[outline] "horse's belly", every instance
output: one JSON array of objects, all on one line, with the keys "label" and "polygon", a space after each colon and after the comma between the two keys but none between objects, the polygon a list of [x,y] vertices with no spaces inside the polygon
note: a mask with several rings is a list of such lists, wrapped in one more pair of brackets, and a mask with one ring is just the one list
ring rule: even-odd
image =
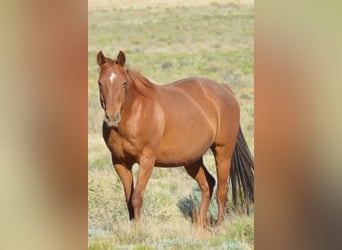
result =
[{"label": "horse's belly", "polygon": [[182,166],[190,164],[202,157],[202,156],[210,147],[214,141],[214,135],[208,128],[208,131],[198,131],[198,133],[194,127],[193,131],[183,131],[184,133],[175,134],[171,137],[166,138],[161,142],[158,154],[157,155],[156,165],[159,166],[165,167]]},{"label": "horse's belly", "polygon": [[185,166],[190,164],[196,161],[202,157],[202,155],[207,151],[202,151],[199,153],[193,154],[189,154],[182,152],[178,152],[174,151],[176,152],[171,152],[167,155],[163,155],[159,156],[158,157],[156,161],[155,166],[160,167],[172,167]]}]

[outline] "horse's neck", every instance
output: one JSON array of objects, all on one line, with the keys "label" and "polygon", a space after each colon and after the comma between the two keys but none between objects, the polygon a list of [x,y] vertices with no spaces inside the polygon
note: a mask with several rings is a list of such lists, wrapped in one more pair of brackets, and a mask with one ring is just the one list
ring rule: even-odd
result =
[{"label": "horse's neck", "polygon": [[130,85],[128,89],[126,91],[126,96],[124,106],[124,112],[127,112],[127,114],[135,113],[136,111],[134,107],[139,106],[146,102],[147,101],[147,97],[141,94],[140,91],[137,90],[135,86],[131,85]]},{"label": "horse's neck", "polygon": [[130,77],[128,85],[126,91],[126,95],[123,112],[124,112],[124,115],[129,116],[137,112],[137,109],[144,107],[147,108],[148,103],[153,99],[154,92],[157,86],[155,85],[147,79],[138,73],[134,72],[130,72],[129,75]]},{"label": "horse's neck", "polygon": [[139,73],[132,71],[131,70],[129,74],[131,79],[131,84],[132,86],[138,94],[143,95],[141,96],[149,97],[154,88],[156,88],[156,85],[154,84],[146,78]]}]

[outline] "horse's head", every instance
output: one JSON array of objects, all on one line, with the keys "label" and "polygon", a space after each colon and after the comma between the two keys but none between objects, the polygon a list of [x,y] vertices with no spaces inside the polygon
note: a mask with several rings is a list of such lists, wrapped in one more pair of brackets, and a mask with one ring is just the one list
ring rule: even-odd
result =
[{"label": "horse's head", "polygon": [[125,55],[121,50],[118,55],[117,59],[113,60],[105,57],[100,50],[97,55],[97,61],[100,68],[100,73],[98,82],[99,86],[100,94],[100,99],[101,105],[105,112],[105,116],[104,120],[109,127],[118,127],[121,120],[121,110],[125,101],[126,90],[127,84],[127,73],[124,68],[125,64]]}]

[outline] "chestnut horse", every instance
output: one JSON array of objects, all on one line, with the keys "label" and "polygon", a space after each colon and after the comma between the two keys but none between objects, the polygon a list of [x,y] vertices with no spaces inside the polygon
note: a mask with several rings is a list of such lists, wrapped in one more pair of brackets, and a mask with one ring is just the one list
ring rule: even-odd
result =
[{"label": "chestnut horse", "polygon": [[[197,181],[202,193],[201,204],[197,221],[199,225],[205,227],[208,208],[212,196],[215,180],[203,164],[203,154],[210,148],[215,156],[218,187],[216,193],[218,205],[218,225],[223,221],[228,188],[228,176],[231,180],[234,204],[236,204],[237,190],[244,194],[242,200],[248,203],[254,202],[254,165],[252,157],[240,128],[240,114],[239,105],[228,86],[219,84],[206,78],[193,78],[185,79],[161,86],[154,84],[140,74],[125,67],[126,56],[121,50],[115,60],[105,57],[100,50],[97,55],[97,61],[100,68],[99,81],[101,107],[105,110],[105,116],[103,124],[103,136],[106,144],[111,153],[113,165],[123,185],[130,219],[139,222],[143,200],[143,195],[154,166],[165,167],[171,167],[184,166],[188,174]],[[133,182],[132,167],[134,163],[139,163],[136,186]]]}]

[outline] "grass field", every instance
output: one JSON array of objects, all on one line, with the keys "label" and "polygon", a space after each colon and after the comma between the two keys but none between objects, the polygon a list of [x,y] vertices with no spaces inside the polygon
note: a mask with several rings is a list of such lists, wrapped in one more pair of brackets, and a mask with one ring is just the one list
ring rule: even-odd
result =
[{"label": "grass field", "polygon": [[[89,112],[88,125],[88,173],[88,227],[89,249],[254,249],[254,212],[249,215],[231,209],[231,195],[227,207],[228,217],[221,229],[213,228],[206,232],[200,231],[192,224],[193,212],[200,203],[200,192],[195,181],[188,176],[183,168],[165,169],[155,168],[145,193],[143,212],[143,222],[140,229],[134,228],[128,220],[122,186],[111,165],[109,152],[102,141],[101,128],[103,113],[99,103],[97,80],[98,72],[96,61],[96,52],[102,48],[106,56],[115,57],[120,49],[125,51],[129,67],[139,71],[152,81],[161,84],[192,76],[204,76],[219,82],[230,84],[240,102],[241,110],[241,124],[252,153],[254,152],[254,63],[253,58],[254,36],[254,4],[240,4],[223,1],[219,4],[204,1],[184,7],[174,4],[161,5],[161,1],[142,1],[138,7],[127,6],[123,9],[114,1],[95,0],[88,2],[88,76],[88,108]],[[215,176],[215,167],[212,156],[209,151],[204,158],[209,171]],[[217,209],[215,199],[213,198],[208,217],[215,219]],[[147,2],[156,4],[142,5]]]}]

